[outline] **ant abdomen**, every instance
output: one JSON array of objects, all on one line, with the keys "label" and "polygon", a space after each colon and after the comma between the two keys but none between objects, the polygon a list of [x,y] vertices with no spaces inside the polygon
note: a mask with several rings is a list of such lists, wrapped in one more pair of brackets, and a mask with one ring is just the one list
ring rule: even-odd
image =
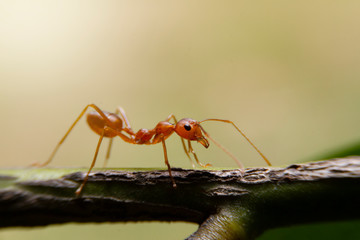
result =
[{"label": "ant abdomen", "polygon": [[113,128],[108,128],[104,127],[107,125],[108,126],[107,120],[104,119],[98,112],[94,111],[87,113],[87,122],[91,129],[95,132],[100,135],[102,134],[102,131],[106,131],[104,133],[104,137],[107,137],[112,138],[118,135],[115,131],[111,130],[113,129],[118,131],[121,131],[123,128],[123,122],[121,118],[117,115],[116,114],[103,111],[107,118],[111,123],[111,125],[115,127]]}]

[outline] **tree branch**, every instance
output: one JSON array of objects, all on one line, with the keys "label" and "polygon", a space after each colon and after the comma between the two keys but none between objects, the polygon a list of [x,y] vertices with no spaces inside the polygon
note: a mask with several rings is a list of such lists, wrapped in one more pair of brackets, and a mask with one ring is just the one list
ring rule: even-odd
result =
[{"label": "tree branch", "polygon": [[292,165],[282,169],[254,168],[248,169],[243,173],[239,170],[194,170],[172,169],[173,175],[178,187],[173,189],[167,170],[139,171],[96,170],[91,174],[81,197],[76,199],[74,192],[85,176],[85,172],[71,169],[9,169],[0,170],[0,227],[17,226],[37,226],[68,222],[105,222],[154,220],[165,221],[186,221],[200,224],[200,228],[188,239],[254,239],[267,229],[288,225],[318,221],[352,219],[359,218],[360,212],[358,205],[360,198],[359,184],[360,180],[360,158],[353,157],[325,161]]}]

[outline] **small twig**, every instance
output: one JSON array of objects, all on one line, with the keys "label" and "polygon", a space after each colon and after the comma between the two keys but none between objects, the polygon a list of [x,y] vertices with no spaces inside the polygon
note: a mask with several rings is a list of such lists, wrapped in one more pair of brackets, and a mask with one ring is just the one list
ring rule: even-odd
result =
[{"label": "small twig", "polygon": [[335,220],[359,218],[360,212],[358,205],[360,198],[359,188],[360,178],[360,158],[354,157],[318,162],[292,165],[281,169],[258,168],[246,169],[245,174],[238,170],[194,170],[172,169],[173,176],[177,184],[177,188],[173,188],[167,170],[143,171],[117,171],[113,170],[95,171],[90,175],[81,197],[76,198],[75,191],[85,176],[85,172],[70,173],[72,169],[24,169],[0,170],[0,227],[17,226],[38,226],[56,223],[75,222],[103,222],[156,220],[167,221],[183,221],[199,223],[201,228],[188,239],[253,239],[267,229],[286,225],[326,220]]}]

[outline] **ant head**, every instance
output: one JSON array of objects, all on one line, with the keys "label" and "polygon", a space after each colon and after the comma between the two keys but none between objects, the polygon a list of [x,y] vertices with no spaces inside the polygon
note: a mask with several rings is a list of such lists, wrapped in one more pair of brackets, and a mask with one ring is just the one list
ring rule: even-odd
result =
[{"label": "ant head", "polygon": [[183,118],[185,119],[181,119],[176,125],[175,128],[175,132],[181,137],[188,140],[195,141],[196,141],[202,144],[205,148],[209,148],[209,143],[207,139],[203,136],[202,129],[199,122],[195,120],[188,118]]}]

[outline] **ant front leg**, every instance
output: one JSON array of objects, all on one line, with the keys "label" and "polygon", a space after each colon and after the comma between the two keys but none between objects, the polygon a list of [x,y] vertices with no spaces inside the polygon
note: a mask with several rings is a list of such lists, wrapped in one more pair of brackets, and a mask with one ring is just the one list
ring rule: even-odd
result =
[{"label": "ant front leg", "polygon": [[196,161],[200,166],[204,168],[212,166],[212,165],[208,163],[208,164],[205,165],[203,164],[199,161],[197,156],[195,152],[192,147],[191,142],[189,139],[188,141],[189,153],[190,151],[193,155]]},{"label": "ant front leg", "polygon": [[[193,168],[195,168],[195,164],[189,154],[190,150],[190,149],[188,150],[185,143],[184,139],[180,137],[183,147],[185,153],[190,161],[191,164]],[[193,151],[192,153],[195,155],[195,154]]]}]

